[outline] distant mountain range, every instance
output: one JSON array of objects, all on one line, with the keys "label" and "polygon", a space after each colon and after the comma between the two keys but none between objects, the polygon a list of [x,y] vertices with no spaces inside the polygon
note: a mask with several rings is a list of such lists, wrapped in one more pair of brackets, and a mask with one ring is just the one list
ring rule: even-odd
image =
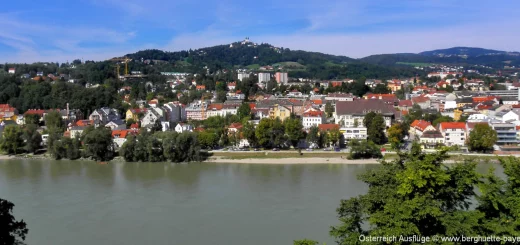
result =
[{"label": "distant mountain range", "polygon": [[453,48],[433,50],[421,52],[417,54],[407,53],[387,54],[373,55],[359,59],[360,61],[374,64],[385,65],[411,65],[423,63],[423,65],[428,63],[439,64],[481,65],[492,67],[498,69],[502,69],[506,66],[520,66],[520,52],[510,52],[479,48],[465,47],[453,47]]},{"label": "distant mountain range", "polygon": [[[386,54],[374,55],[358,59],[354,59],[346,56],[340,56],[276,47],[264,43],[260,44],[246,40],[235,43],[191,50],[172,52],[157,50],[144,50],[125,56],[137,60],[145,59],[165,61],[174,64],[177,70],[196,72],[207,68],[215,70],[222,69],[242,68],[257,69],[262,66],[282,66],[295,76],[315,76],[324,78],[338,76],[345,72],[346,67],[352,70],[369,70],[368,74],[373,75],[373,70],[385,69],[385,75],[392,76],[413,74],[412,66],[426,66],[432,64],[473,65],[487,66],[496,69],[502,69],[506,66],[520,66],[520,53],[468,47],[456,47],[422,52],[417,54],[409,53]],[[318,74],[322,70],[327,70],[326,74]]]}]

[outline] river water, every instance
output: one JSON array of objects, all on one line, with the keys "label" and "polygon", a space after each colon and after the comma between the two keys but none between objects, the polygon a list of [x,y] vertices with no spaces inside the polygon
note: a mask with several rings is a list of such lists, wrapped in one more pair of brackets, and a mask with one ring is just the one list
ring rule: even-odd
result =
[{"label": "river water", "polygon": [[335,210],[339,205],[340,200],[358,195],[366,192],[368,186],[356,179],[357,175],[378,165],[337,165],[333,164],[275,165],[195,163],[191,164],[149,163],[117,163],[106,165],[77,161],[25,160],[1,160],[0,165],[0,197],[12,201],[15,205],[14,212],[16,218],[25,220],[30,230],[26,242],[30,245],[134,244],[257,245],[291,245],[293,240],[307,238],[333,244],[333,240],[329,235],[330,226],[338,223]]}]

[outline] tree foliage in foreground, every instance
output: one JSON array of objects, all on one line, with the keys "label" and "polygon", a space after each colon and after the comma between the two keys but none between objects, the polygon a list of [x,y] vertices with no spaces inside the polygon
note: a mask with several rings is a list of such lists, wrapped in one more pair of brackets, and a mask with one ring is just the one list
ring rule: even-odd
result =
[{"label": "tree foliage in foreground", "polygon": [[[447,166],[443,163],[447,158],[447,148],[433,154],[425,154],[420,151],[420,147],[412,147],[412,153],[399,153],[399,158],[392,162],[383,162],[378,168],[372,169],[359,176],[359,179],[366,183],[369,188],[366,194],[346,200],[342,200],[340,206],[337,210],[341,224],[333,227],[330,233],[340,245],[361,244],[359,236],[397,236],[410,237],[415,235],[425,237],[442,236],[446,237],[504,236],[516,237],[520,235],[520,194],[518,190],[520,186],[520,160],[512,157],[500,160],[507,180],[502,180],[494,175],[492,169],[485,178],[476,172],[476,160],[466,160],[462,163]],[[477,196],[475,187],[479,187],[481,195]],[[476,208],[469,208],[476,198]],[[411,242],[402,242],[399,244],[415,244]],[[381,241],[373,244],[387,244]],[[442,244],[440,241],[429,244]]]},{"label": "tree foliage in foreground", "polygon": [[22,220],[18,222],[12,214],[12,209],[13,211],[14,204],[6,200],[0,198],[0,244],[4,245],[8,245],[21,244],[23,240],[25,240],[26,236],[28,232],[28,228],[26,227],[26,223]]}]

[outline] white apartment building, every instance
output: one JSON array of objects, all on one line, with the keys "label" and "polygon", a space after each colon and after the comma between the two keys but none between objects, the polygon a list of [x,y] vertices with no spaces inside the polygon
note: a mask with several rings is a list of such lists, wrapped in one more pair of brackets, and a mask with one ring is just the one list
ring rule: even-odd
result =
[{"label": "white apartment building", "polygon": [[261,83],[267,83],[271,78],[271,74],[269,73],[258,73],[258,82]]},{"label": "white apartment building", "polygon": [[238,73],[238,79],[239,81],[243,81],[245,79],[249,78],[250,74],[249,73],[245,73],[241,72],[242,73]]},{"label": "white apartment building", "polygon": [[361,125],[362,126],[356,127],[346,127],[340,128],[340,130],[343,134],[345,141],[345,143],[353,139],[362,140],[366,140],[368,136],[367,135],[367,128]]},{"label": "white apartment building", "polygon": [[439,130],[440,132],[444,138],[445,144],[448,146],[458,145],[459,146],[464,146],[467,137],[466,130],[466,123],[460,122],[444,122],[439,124]]},{"label": "white apartment building", "polygon": [[303,112],[302,123],[304,128],[306,129],[310,128],[314,126],[318,127],[318,125],[326,123],[325,122],[325,114],[323,111],[319,111],[313,110],[312,111],[308,111],[304,113]]}]

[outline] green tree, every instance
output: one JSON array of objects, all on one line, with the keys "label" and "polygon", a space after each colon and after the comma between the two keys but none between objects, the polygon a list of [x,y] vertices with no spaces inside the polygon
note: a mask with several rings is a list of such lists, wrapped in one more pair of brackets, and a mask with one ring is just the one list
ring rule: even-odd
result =
[{"label": "green tree", "polygon": [[370,112],[366,114],[363,120],[363,125],[368,129],[370,125],[370,124],[373,120],[376,115],[376,113],[374,112]]},{"label": "green tree", "polygon": [[317,146],[319,142],[319,128],[316,126],[312,126],[309,130],[308,134],[307,135],[306,139],[309,145],[309,146],[313,145]]},{"label": "green tree", "polygon": [[390,89],[388,88],[386,84],[382,83],[378,84],[377,84],[373,90],[373,93],[378,94],[387,94],[391,93]]},{"label": "green tree", "polygon": [[329,143],[334,146],[338,146],[339,141],[341,137],[341,133],[339,129],[340,128],[334,128],[327,132],[328,136],[327,137],[328,143]]},{"label": "green tree", "polygon": [[493,150],[493,146],[497,140],[497,132],[491,128],[488,124],[484,123],[476,124],[474,128],[470,133],[467,144],[469,148],[469,150],[473,151],[484,152],[488,152]]},{"label": "green tree", "polygon": [[99,127],[88,132],[85,136],[83,141],[85,149],[86,156],[91,157],[97,161],[106,161],[112,159],[114,151],[111,130],[105,127]]},{"label": "green tree", "polygon": [[135,161],[134,156],[135,147],[136,143],[136,137],[132,135],[131,135],[129,136],[128,136],[126,141],[124,142],[119,151],[120,156],[122,156],[126,162],[133,162]]},{"label": "green tree", "polygon": [[3,245],[9,245],[22,244],[25,239],[28,232],[28,229],[26,224],[23,220],[17,221],[13,215],[12,212],[15,205],[11,202],[0,198],[0,243]]},{"label": "green tree", "polygon": [[500,163],[504,170],[505,179],[494,175],[494,168],[489,170],[489,173],[485,175],[484,181],[479,185],[479,189],[482,194],[477,199],[479,202],[476,210],[485,214],[481,221],[481,226],[479,231],[482,236],[489,236],[498,234],[502,236],[517,237],[520,235],[520,231],[518,228],[520,224],[520,215],[518,202],[519,198],[518,190],[520,189],[520,160],[511,156],[506,158],[499,158]]},{"label": "green tree", "polygon": [[377,145],[370,141],[364,140],[358,140],[354,139],[349,142],[350,151],[349,156],[350,159],[360,159],[381,158],[382,156],[381,151]]},{"label": "green tree", "polygon": [[386,125],[383,116],[380,114],[376,114],[376,116],[371,120],[369,125],[367,129],[368,140],[380,145],[384,144],[387,141],[385,133]]},{"label": "green tree", "polygon": [[4,129],[2,135],[2,137],[0,141],[0,149],[8,154],[15,154],[19,153],[23,146],[23,133],[21,129],[18,125],[7,125]]},{"label": "green tree", "polygon": [[247,119],[251,119],[251,109],[248,103],[242,103],[240,107],[238,108],[237,113],[237,114],[240,119],[241,120],[246,118]]},{"label": "green tree", "polygon": [[432,125],[436,127],[438,127],[436,126],[443,122],[452,122],[454,121],[452,117],[448,116],[441,116],[439,117],[434,120],[433,119]]},{"label": "green tree", "polygon": [[305,239],[301,240],[295,240],[293,243],[293,245],[318,245],[319,243],[319,242],[312,240]]},{"label": "green tree", "polygon": [[326,101],[325,110],[325,111],[327,115],[327,117],[332,117],[332,116],[334,112],[334,107],[329,100],[327,103]]},{"label": "green tree", "polygon": [[201,146],[201,148],[206,149],[211,149],[218,145],[218,140],[219,140],[218,136],[215,132],[211,131],[206,131],[198,133],[198,141]]},{"label": "green tree", "polygon": [[401,124],[399,123],[397,123],[393,125],[388,129],[388,140],[391,144],[393,149],[399,149],[402,142],[404,138],[405,134]]},{"label": "green tree", "polygon": [[40,119],[39,115],[35,114],[28,114],[24,116],[24,123],[27,124],[33,124],[38,125],[40,123]]},{"label": "green tree", "polygon": [[272,126],[272,120],[268,118],[262,118],[256,128],[255,132],[256,140],[257,138],[259,144],[263,147],[269,147],[270,139],[271,139],[270,130]]},{"label": "green tree", "polygon": [[290,118],[285,120],[284,125],[285,129],[285,133],[290,141],[291,141],[292,146],[296,148],[298,144],[301,139],[304,139],[305,135],[303,130],[303,126],[301,120],[296,118],[292,119]]},{"label": "green tree", "polygon": [[34,124],[29,124],[27,125],[26,125],[23,131],[23,139],[25,142],[25,147],[24,147],[26,152],[33,153],[37,151],[37,150],[41,148],[42,138],[40,134],[37,130],[37,126]]},{"label": "green tree", "polygon": [[57,111],[53,110],[46,114],[44,118],[45,124],[49,129],[54,128],[59,129],[63,129],[64,127],[64,125],[61,114]]},{"label": "green tree", "polygon": [[78,138],[74,138],[72,139],[67,137],[63,137],[61,141],[63,148],[64,148],[65,156],[67,159],[74,160],[80,158],[81,156],[80,147],[81,149],[81,143]]},{"label": "green tree", "polygon": [[[359,176],[359,179],[366,183],[369,188],[367,194],[341,201],[340,207],[336,210],[341,224],[332,228],[331,235],[335,237],[337,244],[364,244],[358,237],[362,236],[398,236],[409,237],[413,236],[428,237],[439,236],[450,237],[473,236],[478,235],[479,219],[483,218],[482,214],[475,210],[469,210],[471,199],[475,194],[475,186],[479,181],[479,176],[475,171],[476,163],[471,161],[447,167],[442,163],[447,157],[445,149],[433,154],[424,154],[419,151],[413,151],[409,153],[401,153],[398,159],[391,163],[383,162],[380,167],[370,170]],[[410,242],[406,244],[416,244]]]},{"label": "green tree", "polygon": [[244,122],[242,127],[241,132],[243,136],[246,140],[248,140],[250,146],[255,147],[256,147],[257,143],[256,137],[255,134],[255,128],[254,124],[248,121],[246,122]]}]

